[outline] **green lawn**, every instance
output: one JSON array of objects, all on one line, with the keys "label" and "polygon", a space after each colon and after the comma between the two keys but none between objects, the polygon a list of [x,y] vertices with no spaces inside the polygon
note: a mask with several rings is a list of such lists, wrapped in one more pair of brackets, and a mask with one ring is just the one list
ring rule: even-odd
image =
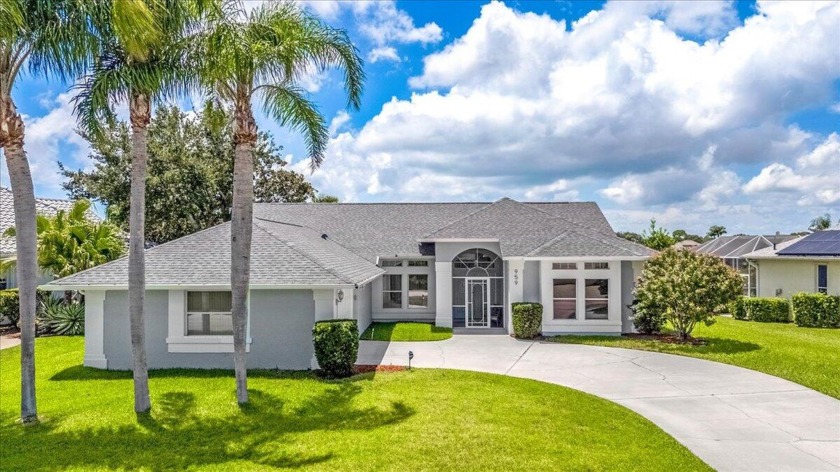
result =
[{"label": "green lawn", "polygon": [[430,323],[408,322],[387,323],[383,322],[373,322],[361,336],[361,340],[392,341],[438,341],[448,339],[452,337],[452,328],[437,327]]},{"label": "green lawn", "polygon": [[654,340],[646,340],[630,337],[579,336],[560,336],[552,339],[559,342],[617,347],[655,351],[701,358],[736,365],[781,377],[806,386],[836,398],[840,397],[840,329],[804,328],[791,324],[749,322],[720,317],[712,326],[698,325],[691,336],[707,340],[708,344],[701,346],[665,343]]},{"label": "green lawn", "polygon": [[19,347],[0,351],[0,462],[3,470],[258,470],[305,467],[317,470],[528,470],[710,470],[701,461],[650,422],[621,406],[577,391],[525,379],[448,370],[420,370],[360,375],[344,381],[321,381],[309,373],[249,372],[250,405],[240,410],[235,403],[231,371],[173,370],[151,371],[152,416],[138,422],[132,411],[132,389],[130,373],[102,371],[81,367],[83,339],[79,338],[38,338],[36,350],[40,425],[25,427],[17,423],[19,389]]}]

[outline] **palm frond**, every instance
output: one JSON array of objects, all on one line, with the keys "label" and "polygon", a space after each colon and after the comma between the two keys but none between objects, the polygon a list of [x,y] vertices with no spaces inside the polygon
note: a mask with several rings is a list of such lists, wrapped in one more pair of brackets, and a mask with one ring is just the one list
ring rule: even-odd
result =
[{"label": "palm frond", "polygon": [[265,111],[283,126],[287,126],[304,135],[304,139],[309,153],[312,171],[316,170],[322,163],[329,139],[328,129],[323,117],[314,103],[306,97],[306,92],[302,89],[294,87],[277,85],[266,85],[262,87],[263,103]]}]

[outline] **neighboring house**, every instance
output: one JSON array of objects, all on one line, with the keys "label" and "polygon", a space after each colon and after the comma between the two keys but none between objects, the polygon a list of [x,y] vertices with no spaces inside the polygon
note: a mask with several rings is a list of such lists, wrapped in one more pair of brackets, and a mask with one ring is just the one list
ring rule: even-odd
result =
[{"label": "neighboring house", "polygon": [[819,292],[840,295],[840,230],[825,230],[791,240],[744,255],[757,274],[754,290],[759,297],[788,297],[799,292]]},{"label": "neighboring house", "polygon": [[695,252],[713,255],[720,258],[729,266],[739,272],[744,282],[744,294],[748,296],[756,296],[755,289],[756,285],[752,281],[756,278],[755,268],[749,265],[744,256],[749,253],[765,248],[796,238],[792,235],[777,235],[772,236],[754,235],[743,235],[723,236],[710,240],[696,248]]},{"label": "neighboring house", "polygon": [[693,240],[687,239],[678,242],[673,245],[673,248],[677,250],[687,250],[694,251],[702,244]]},{"label": "neighboring house", "polygon": [[[493,203],[295,204],[256,204],[253,225],[248,333],[249,367],[303,369],[312,367],[313,351],[310,332],[316,319],[356,318],[362,331],[373,321],[407,320],[433,322],[439,326],[512,333],[509,304],[520,301],[540,302],[544,307],[542,332],[619,334],[633,329],[628,317],[634,281],[652,250],[617,237],[596,203],[524,203],[503,199]],[[146,318],[149,367],[230,367],[233,348],[230,309],[230,225],[226,223],[146,250]],[[121,259],[50,283],[49,290],[81,289],[86,295],[86,330],[85,365],[123,370],[131,367],[127,289],[127,259]]]},{"label": "neighboring house", "polygon": [[[10,189],[0,186],[0,260],[14,259],[16,255],[16,244],[15,237],[2,236],[8,228],[15,226],[13,193]],[[40,215],[53,216],[60,210],[70,211],[75,201],[71,200],[40,198],[36,198],[36,213]],[[10,269],[0,274],[0,290],[17,287],[15,269]],[[39,277],[40,283],[45,283],[52,279],[51,275],[41,273]],[[98,217],[90,211],[89,218],[98,221]]]}]

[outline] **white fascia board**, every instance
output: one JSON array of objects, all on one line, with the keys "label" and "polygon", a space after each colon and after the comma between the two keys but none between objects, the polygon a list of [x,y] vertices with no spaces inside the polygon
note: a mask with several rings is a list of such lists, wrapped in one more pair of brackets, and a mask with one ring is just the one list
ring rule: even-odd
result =
[{"label": "white fascia board", "polygon": [[609,262],[632,261],[647,261],[651,256],[611,256],[607,257],[597,256],[577,256],[571,257],[567,256],[561,257],[549,257],[543,256],[537,257],[529,256],[524,258],[525,261],[550,261],[573,262]]},{"label": "white fascia board", "polygon": [[[37,287],[39,289],[49,291],[62,291],[75,290],[79,291],[90,290],[128,290],[128,285],[57,285],[45,284]],[[347,284],[315,285],[259,285],[251,284],[249,288],[252,290],[267,290],[272,289],[283,290],[306,289],[340,289],[353,288],[355,284],[349,283]],[[231,290],[229,285],[176,285],[146,285],[145,290],[202,290],[206,291],[223,290]]]}]

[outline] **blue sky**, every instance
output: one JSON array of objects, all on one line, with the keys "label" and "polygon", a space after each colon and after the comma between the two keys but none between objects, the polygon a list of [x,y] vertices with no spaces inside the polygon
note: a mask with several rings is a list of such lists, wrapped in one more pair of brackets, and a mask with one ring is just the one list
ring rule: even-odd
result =
[{"label": "blue sky", "polygon": [[[813,217],[827,212],[840,218],[840,30],[840,4],[829,2],[566,2],[562,1],[456,2],[337,2],[322,0],[303,4],[332,25],[346,29],[366,61],[366,90],[360,110],[347,110],[339,74],[315,74],[304,83],[332,125],[332,139],[324,166],[309,177],[318,189],[347,201],[488,201],[507,196],[522,200],[593,200],[599,203],[616,229],[640,231],[652,216],[668,227],[703,233],[711,224],[724,224],[732,234],[803,230]],[[75,134],[67,84],[24,76],[13,93],[28,125],[27,145],[39,196],[62,197],[56,160],[75,168],[89,166],[86,143]],[[303,141],[260,115],[258,122],[283,146],[293,167],[308,174]],[[4,164],[0,184],[9,185]]]}]

